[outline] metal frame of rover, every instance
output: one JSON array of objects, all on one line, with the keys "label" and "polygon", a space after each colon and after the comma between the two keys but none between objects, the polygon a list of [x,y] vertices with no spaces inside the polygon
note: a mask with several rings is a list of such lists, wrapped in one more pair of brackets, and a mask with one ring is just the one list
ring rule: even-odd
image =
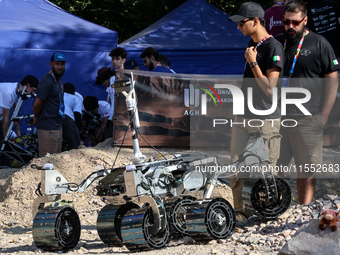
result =
[{"label": "metal frame of rover", "polygon": [[[44,250],[57,251],[67,251],[76,247],[80,237],[80,223],[78,215],[69,202],[61,199],[61,194],[80,192],[86,190],[94,181],[98,181],[97,190],[97,195],[105,198],[107,202],[98,215],[97,222],[97,231],[102,241],[107,245],[118,246],[124,245],[131,251],[143,251],[162,248],[168,244],[172,235],[188,235],[196,241],[205,242],[215,239],[227,239],[233,234],[236,222],[234,210],[228,201],[222,198],[211,198],[213,188],[220,182],[228,183],[226,178],[230,176],[243,165],[258,166],[259,179],[254,179],[251,185],[245,186],[244,193],[249,198],[254,209],[260,214],[267,218],[275,218],[281,214],[289,207],[291,196],[289,187],[285,181],[274,176],[272,172],[265,172],[262,167],[268,159],[261,132],[253,132],[239,160],[225,167],[222,171],[218,169],[219,160],[214,156],[197,156],[176,154],[170,159],[158,160],[148,159],[140,151],[137,133],[139,128],[139,122],[133,76],[131,72],[131,79],[116,81],[115,86],[116,93],[122,93],[126,98],[126,103],[130,118],[133,146],[132,165],[94,172],[90,175],[79,185],[69,183],[51,164],[47,164],[41,169],[41,182],[37,190],[39,197],[34,201],[33,210],[33,238],[36,246]],[[199,190],[204,190],[203,199],[199,200],[189,194]],[[202,171],[204,167],[216,170],[214,171]],[[50,203],[49,207],[44,205]]]}]

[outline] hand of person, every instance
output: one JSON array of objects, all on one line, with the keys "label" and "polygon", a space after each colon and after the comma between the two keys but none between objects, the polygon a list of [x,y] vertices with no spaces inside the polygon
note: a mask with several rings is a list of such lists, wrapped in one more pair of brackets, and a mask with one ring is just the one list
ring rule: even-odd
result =
[{"label": "hand of person", "polygon": [[321,113],[321,116],[324,128],[325,128],[328,120],[328,116],[324,116],[326,115]]},{"label": "hand of person", "polygon": [[33,126],[31,125],[36,125],[37,121],[37,118],[34,116],[35,117],[31,118],[28,124],[28,125]]},{"label": "hand of person", "polygon": [[27,86],[26,89],[26,95],[30,95],[34,96],[35,94],[35,90],[29,86]]},{"label": "hand of person", "polygon": [[256,62],[257,51],[255,47],[251,46],[252,47],[248,47],[245,52],[245,55],[244,55],[247,62],[249,63]]},{"label": "hand of person", "polygon": [[97,143],[102,142],[104,138],[103,133],[99,127],[99,129],[97,133],[96,132],[95,140]]}]

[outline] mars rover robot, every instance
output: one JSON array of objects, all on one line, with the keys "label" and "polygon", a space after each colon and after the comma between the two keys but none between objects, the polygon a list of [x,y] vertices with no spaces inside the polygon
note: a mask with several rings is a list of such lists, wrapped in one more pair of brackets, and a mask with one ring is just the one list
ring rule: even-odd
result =
[{"label": "mars rover robot", "polygon": [[[125,246],[131,251],[143,251],[164,248],[169,242],[173,234],[187,235],[199,242],[205,242],[215,239],[227,239],[233,234],[236,222],[234,210],[228,201],[223,198],[210,198],[214,187],[232,173],[231,169],[238,169],[244,165],[257,165],[259,169],[259,179],[251,179],[252,183],[246,186],[244,194],[248,196],[249,201],[256,212],[266,218],[273,219],[284,213],[289,206],[291,198],[289,186],[284,180],[274,176],[273,173],[263,171],[261,166],[265,164],[268,157],[264,144],[261,133],[257,132],[252,133],[242,155],[238,161],[226,166],[221,172],[218,167],[219,162],[217,157],[211,156],[197,156],[174,154],[171,159],[157,160],[147,159],[140,151],[137,135],[139,123],[134,84],[135,80],[131,79],[116,81],[115,86],[116,93],[122,93],[126,98],[126,103],[130,118],[134,152],[129,166],[102,170],[94,172],[78,185],[69,183],[51,164],[46,164],[41,169],[41,183],[38,188],[39,197],[34,201],[33,210],[34,221],[32,230],[34,242],[39,249],[53,251],[67,251],[76,247],[80,237],[81,229],[79,217],[74,209],[61,198],[62,194],[80,192],[86,190],[93,182],[97,181],[97,195],[104,198],[107,203],[98,214],[97,223],[98,234],[103,242],[110,246]],[[203,199],[197,199],[190,194],[199,190],[204,190]],[[214,171],[207,171],[202,169],[209,169]]]}]

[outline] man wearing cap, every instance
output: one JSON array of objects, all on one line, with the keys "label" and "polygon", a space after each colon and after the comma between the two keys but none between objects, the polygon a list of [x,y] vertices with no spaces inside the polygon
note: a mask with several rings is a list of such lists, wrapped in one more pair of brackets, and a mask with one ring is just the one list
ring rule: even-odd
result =
[{"label": "man wearing cap", "polygon": [[124,68],[130,70],[140,70],[139,65],[136,59],[130,59],[126,60],[126,61],[124,65]]},{"label": "man wearing cap", "polygon": [[147,67],[149,71],[157,72],[172,73],[169,69],[163,66],[162,65],[160,62],[160,55],[156,48],[150,47],[148,47],[141,55],[142,59],[143,57],[144,66],[146,66]]},{"label": "man wearing cap", "polygon": [[62,144],[62,121],[64,117],[64,90],[62,82],[62,77],[65,71],[65,56],[59,52],[52,55],[50,64],[51,70],[40,80],[36,97],[33,106],[33,110],[34,116],[33,121],[33,125],[37,124],[39,145],[39,157],[43,157],[48,153],[57,153],[61,152]]},{"label": "man wearing cap", "polygon": [[[265,115],[255,115],[248,107],[247,101],[251,95],[253,108],[264,111],[272,108],[274,101],[273,95],[278,86],[282,86],[278,82],[280,77],[282,77],[283,59],[283,49],[281,44],[268,34],[264,26],[264,11],[259,4],[252,2],[246,2],[241,6],[236,15],[229,17],[230,21],[237,22],[238,29],[246,36],[250,36],[251,39],[245,52],[245,58],[246,62],[242,87],[243,94],[245,95],[245,114],[236,116],[232,129],[232,137],[230,149],[232,162],[236,161],[241,154],[248,140],[248,134],[253,131],[259,130],[263,132],[265,143],[269,157],[269,163],[274,167],[279,156],[280,137],[279,133],[280,123],[280,107],[278,107],[269,114]],[[238,176],[231,179],[231,186],[234,198],[234,207],[236,214],[236,219],[241,222],[252,215],[245,207],[242,199],[243,179]],[[248,93],[251,88],[252,94]],[[249,120],[252,120],[250,127]]]}]

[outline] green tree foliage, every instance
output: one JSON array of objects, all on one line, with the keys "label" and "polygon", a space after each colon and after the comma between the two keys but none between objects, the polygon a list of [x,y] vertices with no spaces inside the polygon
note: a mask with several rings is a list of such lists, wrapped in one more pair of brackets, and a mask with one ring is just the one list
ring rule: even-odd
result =
[{"label": "green tree foliage", "polygon": [[[161,18],[185,2],[187,0],[98,0],[94,1],[88,0],[50,0],[50,1],[68,12],[84,19],[113,30],[117,31],[119,36],[118,41],[120,43],[141,31]],[[210,3],[228,14],[233,15],[243,3],[248,1],[228,0],[206,0]],[[265,10],[272,5],[274,1],[262,0],[252,0],[254,2],[258,2]],[[338,4],[340,0],[337,0]]]}]

